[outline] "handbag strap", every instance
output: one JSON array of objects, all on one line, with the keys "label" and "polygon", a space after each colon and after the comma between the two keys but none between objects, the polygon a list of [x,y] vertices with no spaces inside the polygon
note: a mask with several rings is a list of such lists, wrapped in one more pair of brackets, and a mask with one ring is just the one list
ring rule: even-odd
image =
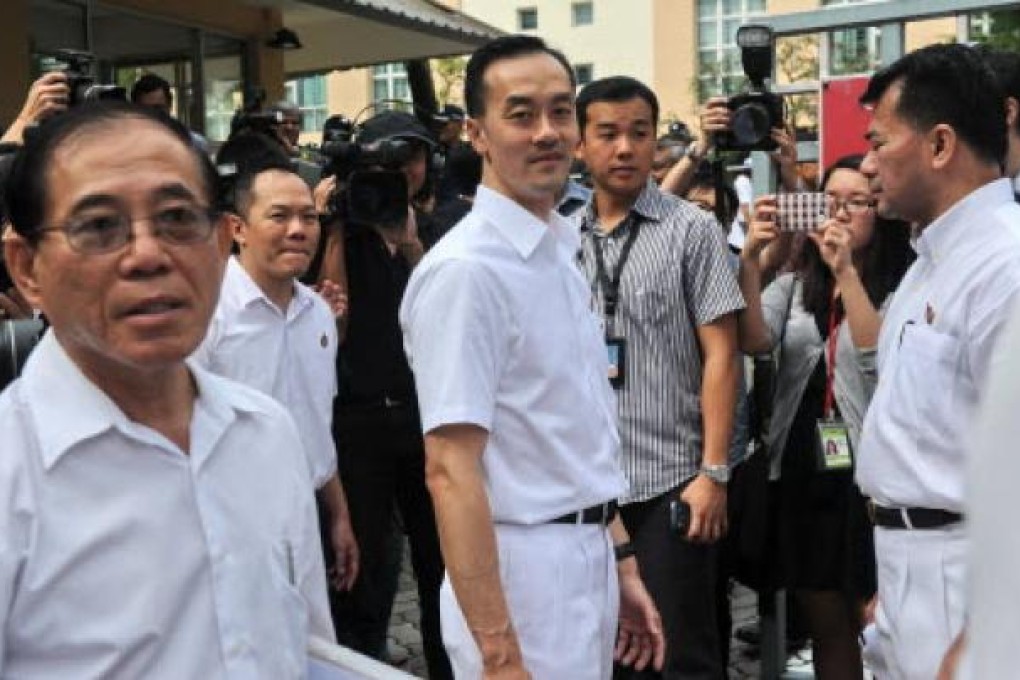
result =
[{"label": "handbag strap", "polygon": [[[778,376],[779,369],[783,362],[785,339],[792,309],[792,304],[799,281],[798,274],[793,274],[789,294],[787,298],[786,308],[781,329],[778,345],[778,350],[775,362],[775,375]],[[774,379],[772,385],[772,393],[770,396],[770,403],[773,405],[778,385],[778,380]]]}]

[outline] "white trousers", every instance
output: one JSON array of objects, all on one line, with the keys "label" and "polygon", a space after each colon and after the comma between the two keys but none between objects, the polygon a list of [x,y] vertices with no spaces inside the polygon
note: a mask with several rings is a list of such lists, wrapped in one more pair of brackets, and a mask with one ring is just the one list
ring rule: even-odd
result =
[{"label": "white trousers", "polygon": [[931,680],[935,677],[945,652],[964,626],[967,542],[962,525],[954,525],[945,529],[923,530],[875,528],[875,541],[878,575],[878,605],[874,622],[865,632],[864,658],[876,676],[884,680]]},{"label": "white trousers", "polygon": [[[608,680],[612,674],[612,654],[616,636],[619,600],[615,561],[607,531],[599,525],[580,525],[545,524],[534,526],[496,525],[496,534],[501,580],[527,669],[535,680]],[[456,678],[470,680],[482,677],[482,663],[478,647],[469,631],[448,578],[444,579],[440,595],[442,635]]]}]

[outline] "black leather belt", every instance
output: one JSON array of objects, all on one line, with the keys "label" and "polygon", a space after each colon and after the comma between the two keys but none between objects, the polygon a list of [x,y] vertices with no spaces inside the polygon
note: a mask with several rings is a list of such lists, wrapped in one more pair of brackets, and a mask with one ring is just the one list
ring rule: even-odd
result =
[{"label": "black leather belt", "polygon": [[338,402],[338,408],[342,409],[357,410],[384,410],[397,409],[410,407],[414,404],[411,399],[403,398],[392,398],[388,396],[383,396],[378,398],[344,401]]},{"label": "black leather belt", "polygon": [[549,523],[568,524],[597,524],[608,525],[615,517],[617,513],[617,505],[616,501],[609,501],[609,502],[592,506],[579,511],[571,512],[550,520]]},{"label": "black leather belt", "polygon": [[878,527],[898,529],[935,529],[962,522],[964,518],[962,514],[940,509],[918,508],[887,508],[871,502],[867,502],[868,514],[873,524]]}]

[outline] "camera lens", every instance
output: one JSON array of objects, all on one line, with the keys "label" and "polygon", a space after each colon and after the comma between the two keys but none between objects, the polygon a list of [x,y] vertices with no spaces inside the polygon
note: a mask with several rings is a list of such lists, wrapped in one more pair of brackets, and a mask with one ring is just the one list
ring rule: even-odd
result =
[{"label": "camera lens", "polygon": [[731,131],[737,145],[750,147],[758,145],[770,135],[771,117],[766,107],[756,102],[751,102],[741,106],[734,111],[731,118]]}]

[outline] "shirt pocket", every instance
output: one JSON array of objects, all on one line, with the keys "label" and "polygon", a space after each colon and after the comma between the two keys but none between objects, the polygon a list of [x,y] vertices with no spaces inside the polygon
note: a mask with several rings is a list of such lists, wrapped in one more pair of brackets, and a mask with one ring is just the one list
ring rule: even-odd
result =
[{"label": "shirt pocket", "polygon": [[665,317],[668,310],[668,301],[665,291],[656,287],[645,287],[635,290],[633,296],[633,302],[630,312],[637,321],[649,323],[656,323]]},{"label": "shirt pocket", "polygon": [[266,605],[272,608],[265,615],[265,620],[276,621],[280,629],[276,631],[266,631],[273,634],[265,638],[279,640],[273,655],[278,657],[284,667],[282,677],[303,677],[306,652],[309,640],[309,623],[308,606],[297,584],[297,576],[300,572],[295,546],[290,541],[278,541],[272,547],[265,563],[268,571],[267,589],[273,601]]},{"label": "shirt pocket", "polygon": [[897,387],[897,394],[915,405],[912,427],[920,451],[929,450],[933,444],[940,449],[953,446],[957,443],[966,409],[959,401],[962,353],[962,343],[954,336],[937,331],[927,325],[907,322],[901,332],[899,354],[901,366],[898,377],[902,381]]}]

